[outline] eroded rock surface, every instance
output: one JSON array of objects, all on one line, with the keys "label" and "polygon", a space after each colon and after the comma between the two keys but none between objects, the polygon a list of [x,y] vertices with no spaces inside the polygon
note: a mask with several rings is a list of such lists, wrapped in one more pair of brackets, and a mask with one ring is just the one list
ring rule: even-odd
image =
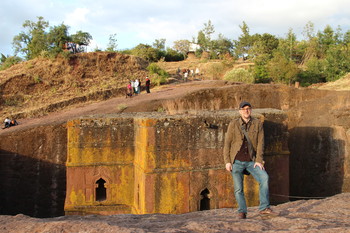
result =
[{"label": "eroded rock surface", "polygon": [[252,207],[248,209],[248,218],[245,220],[239,220],[236,215],[236,210],[232,209],[220,209],[188,213],[177,215],[156,214],[144,215],[134,215],[130,214],[122,215],[100,216],[95,215],[83,216],[67,216],[42,219],[29,217],[24,215],[8,216],[0,216],[0,232],[35,232],[39,233],[44,232],[151,232],[263,232],[350,232],[350,193],[345,193],[324,199],[312,200],[303,200],[285,203],[272,208],[280,215],[276,217],[260,217],[257,207]]}]

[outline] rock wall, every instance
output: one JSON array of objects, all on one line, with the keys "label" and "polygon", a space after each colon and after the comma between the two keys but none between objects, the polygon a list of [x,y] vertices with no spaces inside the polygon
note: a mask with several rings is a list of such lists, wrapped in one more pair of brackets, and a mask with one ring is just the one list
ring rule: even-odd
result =
[{"label": "rock wall", "polygon": [[66,175],[66,170],[65,166],[67,150],[67,135],[65,125],[53,125],[51,126],[39,127],[16,134],[6,135],[1,135],[0,146],[0,175],[1,179],[0,186],[0,196],[1,200],[0,209],[0,214],[12,215],[20,213],[32,216],[41,217],[50,217],[63,215],[63,205],[65,197]]},{"label": "rock wall", "polygon": [[[237,112],[229,111],[219,111],[217,112],[203,112],[195,114],[170,115],[162,114],[143,114],[131,117],[123,114],[112,117],[80,119],[68,122],[67,192],[65,206],[66,214],[112,214],[129,213],[146,214],[157,213],[176,214],[202,210],[230,207],[236,206],[233,194],[233,185],[231,174],[224,169],[224,163],[222,153],[225,133],[230,120],[238,116]],[[257,116],[265,122],[264,127],[268,136],[266,140],[266,161],[271,178],[271,192],[280,195],[270,197],[273,203],[285,202],[289,193],[289,178],[288,165],[289,153],[287,147],[287,128],[285,124],[286,115],[282,111],[270,110],[259,110]],[[249,176],[246,180],[246,190],[248,198],[248,206],[259,205],[258,184]],[[100,200],[98,183],[103,180],[104,197]]]},{"label": "rock wall", "polygon": [[[289,87],[276,85],[229,85],[224,87],[210,89],[190,94],[182,98],[165,101],[161,102],[162,108],[172,113],[188,112],[193,115],[202,110],[212,110],[215,116],[217,109],[235,109],[241,100],[249,100],[255,108],[272,108],[285,110],[286,116],[266,111],[263,115],[265,119],[264,127],[269,129],[265,139],[283,143],[268,143],[274,147],[267,147],[267,158],[272,167],[278,167],[278,170],[289,175],[290,179],[289,188],[290,195],[299,197],[312,197],[327,196],[342,192],[350,192],[350,96],[348,92],[323,91],[308,89],[297,89]],[[0,176],[2,180],[0,197],[4,200],[0,205],[0,214],[16,214],[21,213],[32,216],[41,217],[59,216],[64,214],[64,203],[66,192],[66,170],[65,163],[67,159],[67,132],[66,125],[49,125],[28,130],[13,134],[1,134],[0,139]],[[278,175],[275,175],[269,171],[273,187],[275,193],[271,193],[271,197],[285,199],[280,193],[287,193]],[[290,151],[289,166],[279,161],[280,156],[276,155],[269,159],[270,155],[274,150],[278,150],[282,156],[285,151]],[[279,135],[275,130],[285,132]],[[208,171],[206,177],[211,176]]]},{"label": "rock wall", "polygon": [[[67,165],[67,188],[65,206],[65,210],[66,214],[123,213],[131,213],[131,208],[133,204],[134,172],[134,125],[132,117],[109,118],[97,118],[79,119],[68,122],[68,153],[66,167]],[[97,186],[100,179],[105,182],[101,188],[105,193],[98,195]]]},{"label": "rock wall", "polygon": [[290,191],[292,196],[303,197],[323,197],[342,192],[350,192],[350,96],[348,91],[331,91],[311,89],[299,89],[282,85],[250,85],[229,85],[219,88],[214,88],[191,93],[184,97],[163,102],[162,107],[173,114],[186,111],[193,111],[227,109],[237,109],[238,104],[243,100],[251,102],[254,108],[271,108],[285,110],[288,116],[287,124],[290,136],[288,146],[291,153],[290,160],[290,172],[291,182]]}]

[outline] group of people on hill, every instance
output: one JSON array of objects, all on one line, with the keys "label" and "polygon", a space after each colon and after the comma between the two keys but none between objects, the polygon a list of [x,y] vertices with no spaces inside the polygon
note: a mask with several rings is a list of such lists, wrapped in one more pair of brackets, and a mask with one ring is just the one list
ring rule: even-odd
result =
[{"label": "group of people on hill", "polygon": [[[130,80],[127,86],[126,98],[131,97],[135,95],[137,96],[137,95],[141,93],[141,87],[142,87],[140,79]],[[145,89],[147,93],[150,93],[150,84],[151,86],[150,80],[148,76],[146,76],[145,81]]]},{"label": "group of people on hill", "polygon": [[193,77],[198,76],[200,76],[200,72],[198,66],[195,70],[191,69],[187,69],[185,68],[181,70],[182,69],[178,68],[177,73],[178,74],[182,76],[183,77],[183,81],[186,82],[187,82],[189,77],[195,78]]},{"label": "group of people on hill", "polygon": [[6,117],[3,123],[4,123],[4,125],[2,129],[9,128],[9,127],[18,125],[17,121],[14,119],[11,120],[9,117]]},{"label": "group of people on hill", "polygon": [[63,47],[64,50],[74,54],[78,53],[83,52],[85,51],[84,46],[85,45],[81,45],[71,42],[66,42]]}]

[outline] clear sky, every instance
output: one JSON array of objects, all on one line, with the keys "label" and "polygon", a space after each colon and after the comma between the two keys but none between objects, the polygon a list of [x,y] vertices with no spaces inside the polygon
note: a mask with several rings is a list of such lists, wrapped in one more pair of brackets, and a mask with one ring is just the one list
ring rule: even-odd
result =
[{"label": "clear sky", "polygon": [[329,24],[335,30],[339,25],[344,32],[350,30],[350,0],[344,0],[60,0],[3,0],[0,6],[0,53],[7,55],[13,55],[12,41],[14,36],[23,30],[22,24],[26,20],[37,21],[37,17],[41,16],[53,26],[64,24],[70,26],[69,34],[73,34],[79,30],[89,32],[94,39],[88,49],[93,50],[97,47],[103,50],[107,47],[109,35],[117,34],[117,49],[133,48],[140,43],[151,45],[156,39],[166,38],[166,47],[173,47],[173,41],[183,39],[191,40],[197,36],[198,31],[204,28],[204,24],[210,20],[215,27],[214,40],[219,33],[230,39],[237,39],[241,32],[239,26],[245,20],[250,30],[250,34],[261,33],[269,33],[279,37],[285,37],[291,27],[301,40],[302,31],[308,22],[312,22],[315,27],[315,31],[322,30]]}]

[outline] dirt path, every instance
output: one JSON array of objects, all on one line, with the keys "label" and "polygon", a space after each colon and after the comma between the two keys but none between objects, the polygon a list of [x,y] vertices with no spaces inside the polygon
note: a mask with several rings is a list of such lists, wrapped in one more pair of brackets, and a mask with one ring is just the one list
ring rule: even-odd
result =
[{"label": "dirt path", "polygon": [[143,92],[139,95],[131,98],[119,97],[112,98],[108,100],[99,102],[79,104],[79,105],[72,106],[68,109],[57,112],[50,113],[45,116],[36,118],[18,119],[19,125],[8,129],[0,130],[0,134],[10,133],[34,127],[50,124],[54,124],[63,123],[70,119],[77,118],[83,116],[99,114],[105,114],[120,113],[122,107],[133,108],[131,107],[140,106],[140,112],[149,104],[156,101],[180,97],[189,93],[203,89],[217,87],[225,85],[225,82],[221,81],[206,80],[204,81],[192,81],[185,83],[176,83],[154,88],[149,94]]}]

